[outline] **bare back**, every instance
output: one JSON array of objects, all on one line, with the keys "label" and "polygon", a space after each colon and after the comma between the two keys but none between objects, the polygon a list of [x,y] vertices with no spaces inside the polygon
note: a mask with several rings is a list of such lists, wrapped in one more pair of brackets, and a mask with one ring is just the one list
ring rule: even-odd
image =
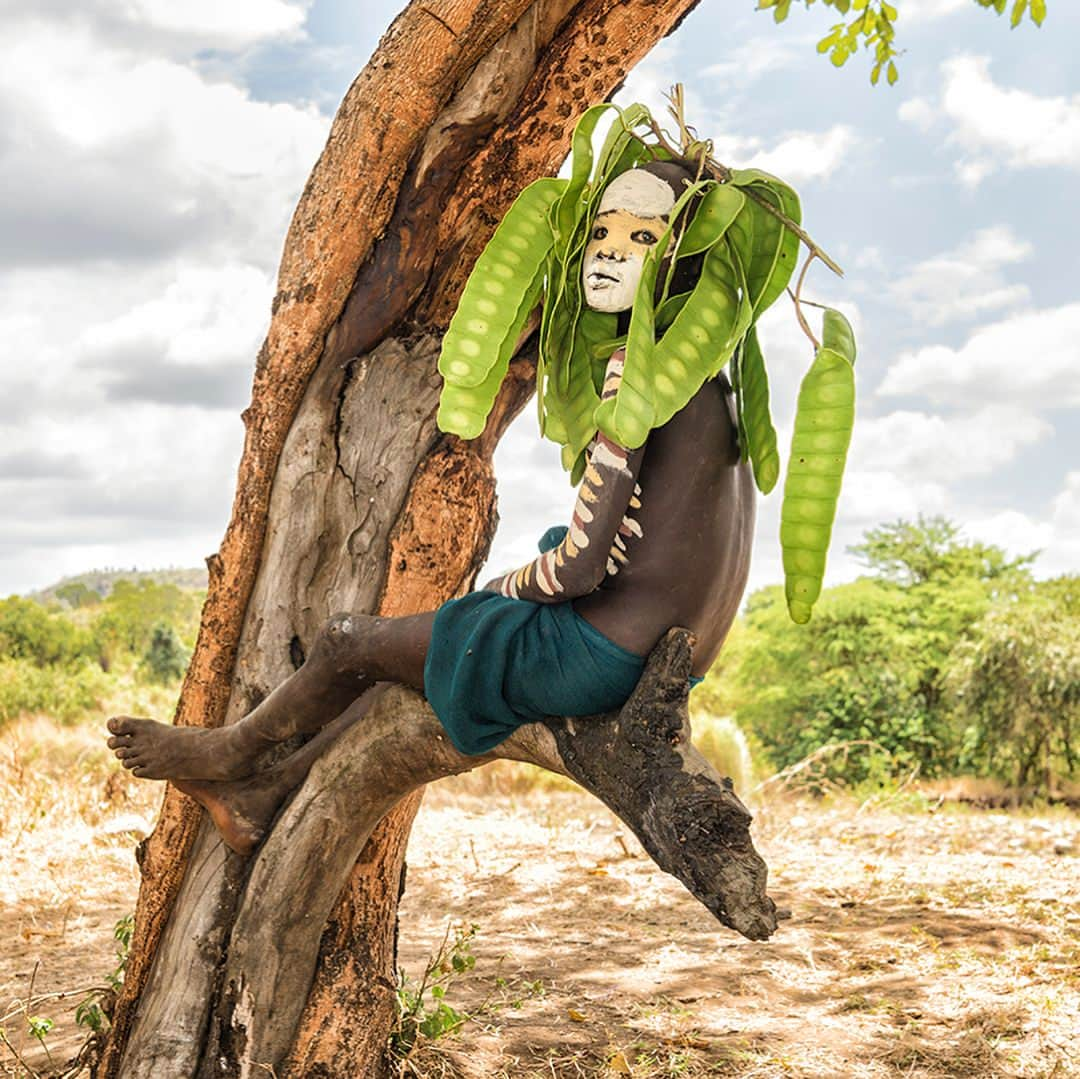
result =
[{"label": "bare back", "polygon": [[704,385],[686,407],[649,437],[638,477],[641,507],[634,512],[642,533],[628,549],[629,558],[617,574],[607,576],[596,590],[573,601],[575,610],[616,643],[639,655],[646,655],[670,626],[685,626],[697,635],[693,673],[703,675],[714,661],[738,611],[749,572],[755,512],[753,479],[749,466],[739,460],[732,390],[722,375]]}]

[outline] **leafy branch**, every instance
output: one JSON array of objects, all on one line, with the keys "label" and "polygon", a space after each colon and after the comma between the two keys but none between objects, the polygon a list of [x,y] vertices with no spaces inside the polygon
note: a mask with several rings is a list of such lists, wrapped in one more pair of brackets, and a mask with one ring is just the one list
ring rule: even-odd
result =
[{"label": "leafy branch", "polygon": [[[876,86],[884,70],[889,85],[895,84],[899,77],[896,59],[900,52],[895,45],[895,24],[899,14],[897,6],[887,0],[823,0],[824,4],[844,16],[854,12],[851,18],[836,23],[817,43],[817,52],[828,55],[834,66],[841,67],[862,46],[875,52],[870,77],[871,83]],[[1036,26],[1041,26],[1046,16],[1046,0],[1011,0],[1010,25],[1014,29],[1020,25],[1026,14]],[[758,10],[772,10],[774,21],[778,23],[786,21],[794,0],[758,0]],[[974,0],[980,6],[1002,16],[1009,7],[1009,0]],[[803,0],[806,7],[811,7],[817,0]]]}]

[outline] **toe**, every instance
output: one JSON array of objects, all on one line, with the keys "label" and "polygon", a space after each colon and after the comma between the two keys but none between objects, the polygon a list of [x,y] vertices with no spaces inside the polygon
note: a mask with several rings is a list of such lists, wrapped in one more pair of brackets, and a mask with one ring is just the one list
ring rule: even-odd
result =
[{"label": "toe", "polygon": [[130,735],[116,735],[107,740],[107,746],[113,750],[132,745],[132,739]]}]

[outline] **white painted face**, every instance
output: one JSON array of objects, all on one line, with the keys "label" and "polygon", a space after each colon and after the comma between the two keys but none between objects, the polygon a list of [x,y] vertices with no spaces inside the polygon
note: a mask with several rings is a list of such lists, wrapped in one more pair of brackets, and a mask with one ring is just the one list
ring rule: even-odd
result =
[{"label": "white painted face", "polygon": [[635,169],[622,174],[608,186],[602,197],[585,250],[583,265],[583,285],[586,304],[593,310],[605,312],[622,312],[632,307],[640,279],[645,255],[657,242],[667,225],[666,216],[674,205],[675,197],[671,187],[661,179],[643,170]]}]

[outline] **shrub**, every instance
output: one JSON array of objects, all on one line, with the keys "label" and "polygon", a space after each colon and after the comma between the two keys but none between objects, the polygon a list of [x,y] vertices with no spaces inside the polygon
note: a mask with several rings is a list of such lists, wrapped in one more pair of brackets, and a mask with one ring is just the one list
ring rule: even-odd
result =
[{"label": "shrub", "polygon": [[0,722],[9,721],[23,715],[46,715],[63,722],[69,722],[99,708],[109,686],[109,680],[95,664],[85,661],[76,667],[41,666],[24,659],[0,659]]},{"label": "shrub", "polygon": [[187,666],[190,656],[176,632],[171,625],[161,622],[153,628],[149,644],[142,657],[142,666],[150,680],[160,683],[168,683],[182,676]]}]

